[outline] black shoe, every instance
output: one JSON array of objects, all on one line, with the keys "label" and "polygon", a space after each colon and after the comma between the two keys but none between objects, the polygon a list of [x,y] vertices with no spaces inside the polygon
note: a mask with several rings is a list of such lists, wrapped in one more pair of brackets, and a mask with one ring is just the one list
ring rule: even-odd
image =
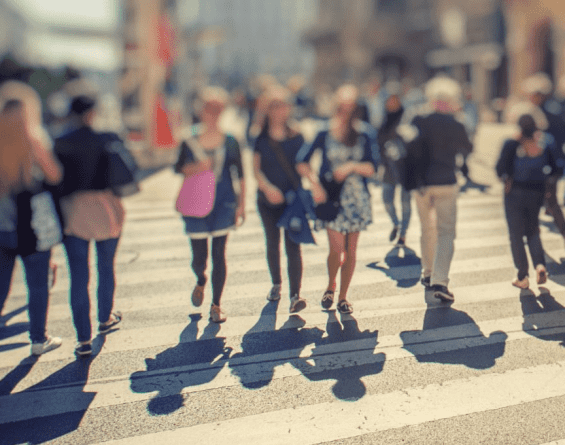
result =
[{"label": "black shoe", "polygon": [[434,285],[433,284],[432,289],[434,293],[434,297],[439,299],[444,302],[452,302],[454,301],[454,297],[453,293],[450,292],[446,286],[440,285]]},{"label": "black shoe", "polygon": [[431,287],[431,278],[429,277],[422,277],[420,283],[427,289]]},{"label": "black shoe", "polygon": [[396,225],[391,232],[389,238],[390,242],[392,242],[396,239],[398,232],[399,229]]},{"label": "black shoe", "polygon": [[113,313],[112,313],[110,317],[111,317],[111,321],[107,324],[100,323],[98,328],[100,334],[105,334],[109,332],[115,328],[122,320],[123,317],[121,312],[117,311]]},{"label": "black shoe", "polygon": [[405,242],[406,244],[405,238],[404,236],[400,236],[396,244],[397,247],[405,247]]}]

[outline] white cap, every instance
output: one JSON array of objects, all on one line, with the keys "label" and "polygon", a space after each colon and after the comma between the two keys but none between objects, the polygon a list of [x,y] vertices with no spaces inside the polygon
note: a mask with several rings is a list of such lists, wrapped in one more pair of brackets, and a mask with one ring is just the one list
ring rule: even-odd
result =
[{"label": "white cap", "polygon": [[448,77],[442,76],[438,77],[435,77],[428,81],[425,86],[425,95],[430,102],[441,101],[449,103],[454,108],[458,108],[461,104],[461,94],[462,92],[461,87],[458,82]]}]

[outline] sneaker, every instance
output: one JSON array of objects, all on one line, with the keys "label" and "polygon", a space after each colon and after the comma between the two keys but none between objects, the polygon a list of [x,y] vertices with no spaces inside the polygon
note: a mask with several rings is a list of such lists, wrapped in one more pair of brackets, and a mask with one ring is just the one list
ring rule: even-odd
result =
[{"label": "sneaker", "polygon": [[219,306],[213,304],[211,305],[210,314],[210,321],[211,321],[215,323],[222,323],[226,321],[227,319],[224,314],[221,310]]},{"label": "sneaker", "polygon": [[453,293],[450,292],[446,286],[440,285],[434,285],[433,284],[432,289],[434,293],[434,297],[439,299],[444,302],[452,302],[454,301],[454,297]]},{"label": "sneaker", "polygon": [[337,306],[337,310],[342,314],[350,314],[353,312],[353,308],[351,304],[346,300],[342,300],[338,302]]},{"label": "sneaker", "polygon": [[548,276],[545,266],[541,264],[540,264],[536,267],[537,283],[538,285],[545,284],[547,280],[547,276]]},{"label": "sneaker", "polygon": [[204,295],[204,291],[205,285],[200,286],[198,284],[194,287],[191,298],[193,306],[197,307],[201,306],[203,301]]},{"label": "sneaker", "polygon": [[301,298],[296,294],[290,299],[290,305],[289,312],[292,313],[296,313],[304,309],[307,305],[306,300],[305,300]]},{"label": "sneaker", "polygon": [[512,285],[518,288],[523,289],[529,289],[529,280],[527,276],[522,279],[523,280],[515,279],[512,283]]},{"label": "sneaker", "polygon": [[79,356],[84,356],[91,355],[92,353],[92,346],[90,342],[88,343],[79,343],[75,348],[75,354]]},{"label": "sneaker", "polygon": [[100,334],[104,334],[107,333],[113,329],[117,325],[122,321],[122,313],[118,311],[116,311],[110,315],[110,320],[106,323],[100,323],[98,329]]},{"label": "sneaker", "polygon": [[431,277],[427,276],[429,277],[422,277],[420,281],[422,285],[426,288],[430,288],[431,286]]},{"label": "sneaker", "polygon": [[396,238],[398,233],[399,227],[395,225],[391,232],[389,236],[390,243],[391,242],[393,242]]},{"label": "sneaker", "polygon": [[270,291],[267,296],[267,300],[270,301],[277,301],[280,299],[281,295],[281,285],[273,285]]},{"label": "sneaker", "polygon": [[334,294],[335,292],[331,290],[326,290],[322,297],[321,304],[324,309],[330,309],[333,303],[334,299]]},{"label": "sneaker", "polygon": [[400,236],[396,244],[397,247],[405,247],[405,245],[406,241],[404,236]]},{"label": "sneaker", "polygon": [[32,343],[31,350],[31,355],[38,356],[55,349],[61,346],[62,342],[62,339],[58,337],[53,337],[47,336],[46,340],[43,343],[37,342]]}]

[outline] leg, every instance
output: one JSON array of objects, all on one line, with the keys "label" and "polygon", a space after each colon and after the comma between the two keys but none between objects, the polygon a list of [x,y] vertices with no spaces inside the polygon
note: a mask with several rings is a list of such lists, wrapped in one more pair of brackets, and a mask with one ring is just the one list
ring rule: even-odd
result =
[{"label": "leg", "polygon": [[115,256],[119,240],[118,238],[96,242],[98,275],[98,319],[100,323],[105,323],[109,321],[112,311],[114,299],[115,281],[115,271],[114,266]]},{"label": "leg", "polygon": [[347,293],[354,271],[356,263],[356,251],[360,232],[356,232],[352,233],[348,233],[345,237],[346,241],[346,250],[345,259],[341,267],[341,275],[340,286],[339,301],[346,300]]},{"label": "leg", "polygon": [[64,239],[64,244],[67,256],[71,282],[70,289],[70,299],[73,316],[73,320],[79,342],[86,342],[91,340],[90,303],[88,291],[89,277],[89,267],[88,263],[89,255],[89,241],[77,237],[69,236]]},{"label": "leg", "polygon": [[51,252],[38,252],[22,258],[25,270],[25,274],[28,291],[28,309],[30,325],[30,339],[32,343],[42,343],[46,341],[46,326],[49,294],[48,285],[48,275]]},{"label": "leg", "polygon": [[327,289],[333,291],[335,290],[337,273],[341,266],[341,258],[342,254],[345,250],[345,235],[330,229],[327,229],[330,250],[327,261],[329,280]]},{"label": "leg", "polygon": [[405,190],[405,188],[401,186],[401,193],[402,215],[402,220],[400,232],[400,237],[405,238],[407,230],[408,229],[411,217],[411,195],[410,191]]},{"label": "leg", "polygon": [[273,285],[280,285],[282,282],[280,262],[280,228],[276,226],[278,221],[282,215],[282,212],[269,208],[265,204],[258,203],[258,211],[264,228],[266,241],[266,251],[267,261]]},{"label": "leg", "polygon": [[303,268],[300,245],[291,240],[288,232],[285,229],[285,247],[287,258],[287,265],[290,289],[290,296],[299,295],[300,293]]},{"label": "leg", "polygon": [[509,233],[512,255],[515,267],[518,269],[518,280],[521,280],[528,276],[528,262],[524,245],[523,237],[525,236],[525,221],[524,214],[521,207],[523,200],[522,194],[512,189],[505,197],[505,213],[507,221]]},{"label": "leg", "polygon": [[537,196],[533,195],[529,199],[525,200],[526,207],[525,232],[531,257],[534,267],[541,265],[545,267],[545,256],[541,241],[539,227],[539,215],[543,202],[543,198],[541,194]]},{"label": "leg", "polygon": [[204,286],[206,283],[206,277],[205,272],[207,264],[208,250],[208,244],[207,239],[190,239],[191,246],[192,250],[192,268],[197,278],[197,286]]},{"label": "leg", "polygon": [[7,249],[0,248],[0,316],[2,313],[2,311],[10,290],[13,272],[16,256],[15,251]]},{"label": "leg", "polygon": [[437,245],[435,253],[431,282],[432,285],[439,285],[448,286],[450,267],[454,252],[454,241],[456,234],[456,224],[457,210],[456,203],[458,192],[458,186],[442,186],[438,187],[434,197],[434,204],[437,216]]},{"label": "leg", "polygon": [[420,240],[421,248],[422,276],[427,277],[431,276],[437,240],[436,214],[432,202],[432,196],[430,191],[426,190],[423,194],[419,192],[414,193],[419,217],[421,225],[421,236]]},{"label": "leg", "polygon": [[213,304],[220,307],[220,302],[226,279],[227,270],[225,253],[226,253],[227,234],[224,236],[212,238],[212,264],[213,262],[212,276]]},{"label": "leg", "polygon": [[394,202],[395,188],[395,184],[383,183],[382,186],[382,198],[385,209],[391,220],[394,226],[390,236],[390,241],[394,241],[396,237],[398,228],[400,224],[397,216],[395,207]]}]

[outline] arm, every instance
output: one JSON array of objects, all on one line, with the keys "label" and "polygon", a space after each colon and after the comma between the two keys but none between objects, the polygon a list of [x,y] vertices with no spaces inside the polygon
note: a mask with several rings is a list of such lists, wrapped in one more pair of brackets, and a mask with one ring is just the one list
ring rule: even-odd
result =
[{"label": "arm", "polygon": [[56,159],[52,151],[46,149],[40,141],[34,140],[32,143],[32,150],[34,158],[44,175],[47,183],[51,185],[55,185],[61,182],[63,174],[61,165]]},{"label": "arm", "polygon": [[327,200],[327,196],[326,192],[319,182],[319,178],[310,166],[309,162],[314,152],[318,148],[323,148],[325,139],[326,132],[320,132],[311,144],[305,143],[299,151],[296,158],[297,163],[296,170],[300,176],[307,179],[311,186],[314,202],[317,204],[323,203]]}]

